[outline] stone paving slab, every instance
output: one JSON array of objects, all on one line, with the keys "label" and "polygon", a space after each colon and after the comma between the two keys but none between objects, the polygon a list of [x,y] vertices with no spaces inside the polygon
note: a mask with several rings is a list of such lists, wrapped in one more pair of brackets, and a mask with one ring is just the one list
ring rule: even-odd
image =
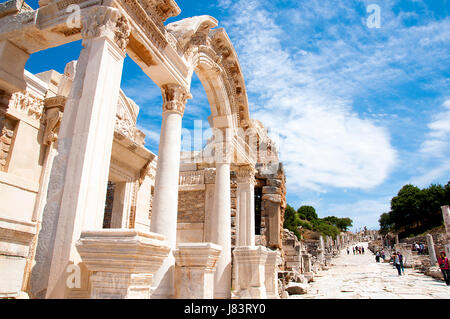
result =
[{"label": "stone paving slab", "polygon": [[288,297],[291,299],[450,299],[450,286],[448,286],[442,281],[430,277],[416,271],[411,268],[405,268],[405,275],[399,276],[396,269],[390,263],[376,263],[374,255],[367,249],[367,243],[360,243],[356,246],[364,246],[365,250],[365,255],[354,255],[351,251],[349,256],[344,249],[340,256],[332,260],[333,265],[329,270],[319,272],[314,278],[314,282],[311,282],[308,294],[304,295],[292,295]]}]

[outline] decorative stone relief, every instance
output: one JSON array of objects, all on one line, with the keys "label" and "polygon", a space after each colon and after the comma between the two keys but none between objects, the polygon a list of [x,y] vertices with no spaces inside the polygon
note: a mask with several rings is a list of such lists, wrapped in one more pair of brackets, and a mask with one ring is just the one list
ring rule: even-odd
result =
[{"label": "decorative stone relief", "polygon": [[12,94],[9,104],[9,108],[13,108],[19,111],[34,120],[40,121],[42,117],[44,106],[44,101],[35,97],[34,97],[27,92],[25,93],[20,92],[16,92]]},{"label": "decorative stone relief", "polygon": [[127,111],[126,113],[125,106],[119,102],[116,116],[115,129],[118,132],[133,140],[134,140],[134,130],[135,126],[134,122],[131,118],[130,114]]},{"label": "decorative stone relief", "polygon": [[66,101],[66,97],[62,96],[58,96],[50,98],[45,100],[46,111],[45,115],[46,125],[44,135],[44,144],[49,145],[57,140],[58,136],[58,132],[59,128],[63,115],[64,106]]},{"label": "decorative stone relief", "polygon": [[16,122],[13,120],[8,118],[3,114],[0,113],[0,171],[5,171],[7,168],[8,161],[11,150],[11,146],[14,135],[14,133]]},{"label": "decorative stone relief", "polygon": [[104,6],[95,6],[89,13],[89,14],[83,17],[82,22],[82,30],[81,30],[83,38],[94,38],[102,36],[107,36],[114,40],[120,49],[125,52],[131,30],[130,25],[126,17],[122,15],[118,9]]},{"label": "decorative stone relief", "polygon": [[193,49],[203,45],[204,46],[208,46],[212,43],[209,37],[209,30],[217,26],[217,20],[209,16],[204,15],[183,19],[183,20],[168,24],[166,28],[173,37],[175,37],[177,41],[176,48],[179,54],[184,55],[187,59],[192,55]]},{"label": "decorative stone relief", "polygon": [[186,171],[184,172],[180,172],[179,179],[179,185],[193,185],[204,184],[204,176],[205,172],[203,171]]},{"label": "decorative stone relief", "polygon": [[186,103],[188,99],[192,98],[192,96],[186,88],[177,84],[164,84],[161,88],[163,99],[163,112],[169,111],[173,111],[178,113],[183,116]]},{"label": "decorative stone relief", "polygon": [[253,166],[249,165],[244,165],[239,167],[237,171],[236,170],[237,183],[242,184],[240,183],[247,184],[255,184],[255,175],[256,171]]},{"label": "decorative stone relief", "polygon": [[215,182],[215,168],[206,168],[204,171],[204,180],[205,184],[214,184]]},{"label": "decorative stone relief", "polygon": [[[140,1],[140,5],[136,5],[136,0],[123,0],[123,4],[125,9],[130,16],[131,19],[135,21],[137,25],[142,28],[145,34],[160,50],[164,50],[168,44],[168,40],[166,38],[166,33],[163,22],[168,16],[161,14],[157,14],[155,9],[146,1]],[[169,10],[168,15],[172,14]],[[177,11],[173,11],[174,14]]]}]

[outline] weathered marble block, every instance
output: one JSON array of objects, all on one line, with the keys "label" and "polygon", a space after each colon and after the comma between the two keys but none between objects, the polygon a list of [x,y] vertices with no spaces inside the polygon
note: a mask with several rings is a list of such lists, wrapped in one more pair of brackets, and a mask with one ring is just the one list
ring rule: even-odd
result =
[{"label": "weathered marble block", "polygon": [[268,250],[267,257],[265,265],[265,285],[267,298],[276,299],[280,298],[278,291],[278,266],[282,261],[280,252],[275,250]]},{"label": "weathered marble block", "polygon": [[84,231],[76,245],[83,262],[91,273],[90,280],[90,298],[97,299],[129,299],[133,298],[144,299],[150,298],[153,275],[160,267],[171,250],[163,235],[147,232],[142,232],[131,229],[103,229],[96,231]]},{"label": "weathered marble block", "polygon": [[237,267],[237,283],[238,281],[236,297],[242,299],[263,299],[267,298],[265,283],[265,266],[268,253],[268,248],[261,246],[241,246],[235,248],[233,251]]},{"label": "weathered marble block", "polygon": [[214,275],[217,261],[222,250],[221,246],[211,243],[180,243],[174,251],[175,263],[175,297],[181,299],[210,299],[214,298]]},{"label": "weathered marble block", "polygon": [[26,262],[29,252],[29,247],[36,233],[36,224],[10,219],[0,218],[0,297],[19,297],[25,293],[21,293],[21,291]]}]

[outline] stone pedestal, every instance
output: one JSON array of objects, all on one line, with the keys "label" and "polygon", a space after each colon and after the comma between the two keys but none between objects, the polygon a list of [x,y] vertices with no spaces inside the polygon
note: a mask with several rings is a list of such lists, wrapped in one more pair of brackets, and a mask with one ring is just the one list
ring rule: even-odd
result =
[{"label": "stone pedestal", "polygon": [[210,299],[214,298],[214,274],[218,258],[222,249],[220,246],[210,243],[181,243],[174,252],[175,262],[175,297],[178,299]]},{"label": "stone pedestal", "polygon": [[236,298],[243,299],[263,299],[267,298],[265,283],[265,266],[268,254],[267,248],[262,246],[248,246],[244,247],[236,247],[233,252],[237,268],[237,287]]},{"label": "stone pedestal", "polygon": [[150,298],[152,293],[151,287],[154,273],[159,269],[170,250],[168,243],[162,235],[147,232],[147,233],[123,229],[105,229],[97,231],[85,231],[81,233],[81,237],[76,246],[84,264],[91,274],[89,281],[90,298],[97,299],[127,299],[131,298],[144,299]]},{"label": "stone pedestal", "polygon": [[11,297],[15,298],[20,297],[25,294],[21,291],[22,289],[25,266],[29,255],[29,247],[36,233],[36,224],[22,221],[2,218],[0,218],[0,298]]},{"label": "stone pedestal", "polygon": [[282,262],[281,257],[279,251],[275,251],[269,250],[267,254],[267,257],[265,265],[265,279],[266,297],[272,299],[276,299],[280,298],[278,291],[278,265]]}]

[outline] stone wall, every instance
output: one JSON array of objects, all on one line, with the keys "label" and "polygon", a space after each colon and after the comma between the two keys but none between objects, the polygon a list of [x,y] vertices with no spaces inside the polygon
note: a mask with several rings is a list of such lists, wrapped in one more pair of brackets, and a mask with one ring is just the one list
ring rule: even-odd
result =
[{"label": "stone wall", "polygon": [[198,191],[189,191],[179,192],[178,205],[178,223],[203,223],[205,216],[204,209],[205,211],[205,193],[202,189]]}]

